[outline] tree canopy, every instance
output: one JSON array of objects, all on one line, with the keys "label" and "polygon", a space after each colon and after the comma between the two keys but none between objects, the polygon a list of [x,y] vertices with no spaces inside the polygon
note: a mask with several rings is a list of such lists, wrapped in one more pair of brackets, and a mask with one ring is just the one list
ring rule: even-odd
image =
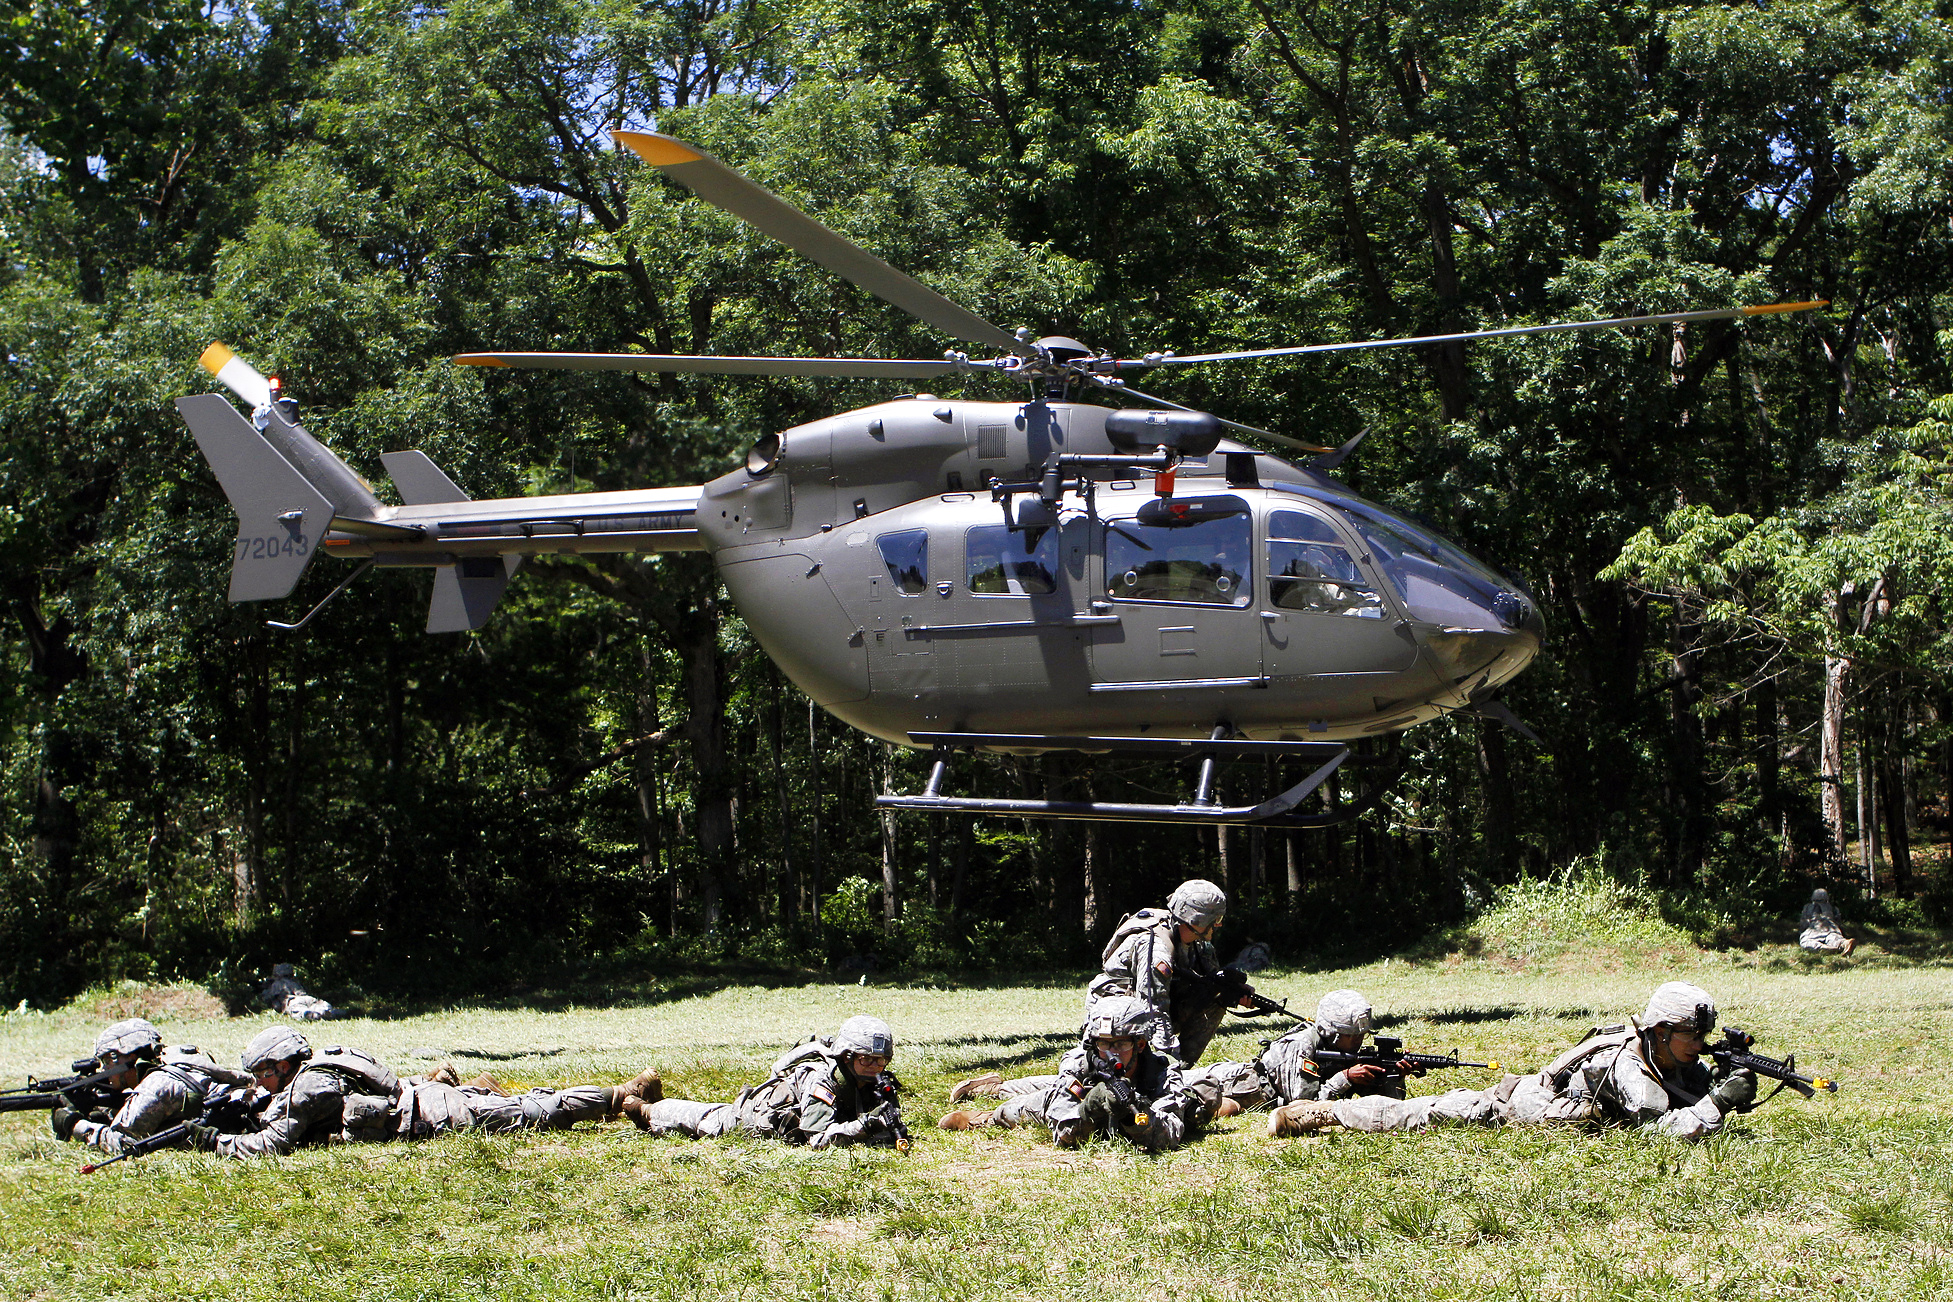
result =
[{"label": "tree canopy", "polygon": [[[0,742],[8,794],[0,853],[0,1000],[50,999],[103,972],[213,973],[301,955],[344,977],[436,985],[579,962],[832,959],[870,950],[923,965],[1066,960],[1188,873],[1224,879],[1250,929],[1305,945],[1403,935],[1471,906],[1490,886],[1590,858],[1743,927],[1882,842],[1892,887],[1915,890],[1910,836],[1945,824],[1953,764],[1948,613],[1953,251],[1953,34],[1942,5],[1568,0],[1085,0],[1051,11],[956,0],[200,4],[5,0],[13,39],[0,57],[0,596]],[[551,559],[527,567],[482,633],[422,636],[423,589],[383,574],[297,638],[223,599],[230,513],[169,401],[206,387],[194,359],[216,337],[283,377],[317,435],[362,469],[393,448],[422,447],[477,496],[704,482],[758,434],[887,396],[871,381],[476,372],[445,359],[482,349],[932,356],[945,345],[925,327],[768,241],[610,145],[618,125],[692,139],[879,255],[995,320],[1131,352],[1277,346],[1792,299],[1828,298],[1825,314],[1191,368],[1169,396],[1276,432],[1333,445],[1370,429],[1348,479],[1524,577],[1542,601],[1550,643],[1505,698],[1543,745],[1461,718],[1410,733],[1407,773],[1381,815],[1331,834],[1213,833],[878,818],[871,793],[920,779],[918,764],[812,710],[756,648],[702,557]],[[979,778],[997,792],[1139,789],[1172,779],[1145,766],[996,759]],[[292,600],[302,608],[343,577],[318,566]]]}]

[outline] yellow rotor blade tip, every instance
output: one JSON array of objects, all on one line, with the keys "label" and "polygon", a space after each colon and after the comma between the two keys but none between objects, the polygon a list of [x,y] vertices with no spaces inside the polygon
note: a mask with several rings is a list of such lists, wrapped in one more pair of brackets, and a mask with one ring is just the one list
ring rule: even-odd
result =
[{"label": "yellow rotor blade tip", "polygon": [[199,357],[199,365],[213,376],[234,357],[234,353],[224,343],[217,341],[210,344]]},{"label": "yellow rotor blade tip", "polygon": [[1814,300],[1808,301],[1746,306],[1742,310],[1745,315],[1773,314],[1805,311],[1824,307],[1829,305],[1830,300]]},{"label": "yellow rotor blade tip", "polygon": [[481,354],[472,354],[468,355],[456,355],[451,359],[455,364],[467,366],[494,367],[507,367],[508,363],[491,355]]},{"label": "yellow rotor blade tip", "polygon": [[699,160],[701,155],[671,138],[651,133],[624,131],[613,131],[614,140],[635,152],[647,163],[654,166],[670,166]]}]

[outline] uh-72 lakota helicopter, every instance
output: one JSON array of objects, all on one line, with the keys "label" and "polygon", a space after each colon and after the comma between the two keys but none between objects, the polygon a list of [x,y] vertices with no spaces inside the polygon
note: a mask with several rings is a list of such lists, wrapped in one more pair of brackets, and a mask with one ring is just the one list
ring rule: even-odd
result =
[{"label": "uh-72 lakota helicopter", "polygon": [[[1795,311],[1818,303],[1776,304],[1350,343],[1121,360],[1071,339],[1006,332],[881,261],[704,152],[662,135],[617,131],[616,140],[698,195],[951,337],[1000,350],[994,358],[899,359],[483,353],[454,359],[472,366],[916,379],[971,372],[1029,384],[1026,401],[962,401],[915,393],[759,438],[740,467],[706,485],[474,501],[418,450],[382,456],[404,506],[383,506],[365,481],[300,426],[293,401],[220,343],[201,362],[252,409],[248,420],[219,394],[184,397],[177,404],[240,519],[229,593],[232,602],[286,597],[317,553],[364,561],[331,596],[370,566],[434,569],[428,632],[480,629],[527,555],[707,551],[753,634],[786,674],[821,707],[869,735],[936,751],[924,793],[879,797],[887,809],[1047,817],[1312,828],[1355,817],[1382,792],[1303,813],[1302,802],[1351,755],[1351,745],[1449,713],[1473,713],[1521,726],[1491,695],[1538,654],[1544,623],[1525,586],[1423,527],[1365,500],[1328,475],[1357,440],[1332,451],[1139,393],[1124,377],[1170,366]],[[1179,804],[961,798],[942,793],[947,760],[956,749],[1147,754],[1199,760],[1193,792]],[[1304,780],[1254,805],[1225,806],[1213,797],[1216,760],[1274,755],[1310,761]],[[1222,427],[1320,456],[1301,466],[1222,436]],[[1079,400],[1084,392],[1139,399],[1145,409],[1115,409]]]}]

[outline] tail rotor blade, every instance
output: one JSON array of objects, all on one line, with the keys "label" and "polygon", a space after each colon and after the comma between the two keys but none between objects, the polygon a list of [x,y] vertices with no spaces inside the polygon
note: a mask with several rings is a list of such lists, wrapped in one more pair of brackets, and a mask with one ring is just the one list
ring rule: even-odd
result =
[{"label": "tail rotor blade", "polygon": [[694,147],[665,135],[619,130],[612,136],[648,163],[691,189],[702,199],[742,219],[773,238],[864,289],[955,338],[1011,349],[1017,345],[1013,336],[867,252],[729,166]]},{"label": "tail rotor blade", "polygon": [[266,377],[221,342],[212,342],[200,356],[199,364],[215,378],[248,404],[252,410],[268,404],[271,399],[270,384]]}]

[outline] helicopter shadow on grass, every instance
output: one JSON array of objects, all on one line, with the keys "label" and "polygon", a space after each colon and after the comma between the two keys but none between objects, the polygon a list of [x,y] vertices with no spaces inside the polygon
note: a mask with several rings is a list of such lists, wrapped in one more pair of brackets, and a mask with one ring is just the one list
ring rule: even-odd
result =
[{"label": "helicopter shadow on grass", "polygon": [[1501,1004],[1483,1007],[1457,1007],[1440,1010],[1408,1010],[1404,1012],[1375,1017],[1376,1026],[1381,1029],[1392,1029],[1415,1022],[1443,1025],[1477,1024],[1508,1021],[1526,1015],[1528,1010],[1513,1004]]}]

